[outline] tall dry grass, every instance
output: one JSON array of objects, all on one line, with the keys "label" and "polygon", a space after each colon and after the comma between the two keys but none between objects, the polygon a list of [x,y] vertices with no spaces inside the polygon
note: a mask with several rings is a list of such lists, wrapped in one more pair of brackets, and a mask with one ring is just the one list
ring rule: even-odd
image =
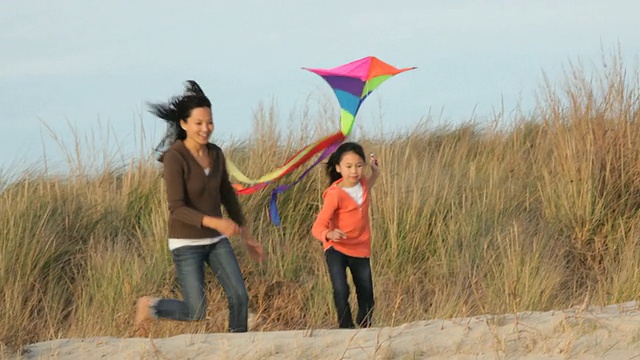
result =
[{"label": "tall dry grass", "polygon": [[[376,299],[375,324],[382,326],[429,318],[564,308],[580,303],[605,304],[634,300],[640,291],[640,139],[638,74],[629,74],[616,55],[594,76],[586,79],[583,67],[573,64],[562,83],[547,82],[541,90],[536,110],[515,120],[509,127],[491,127],[473,123],[437,128],[421,127],[385,136],[363,134],[358,140],[377,155],[382,165],[382,176],[373,193],[373,264]],[[71,158],[72,172],[64,177],[29,170],[5,182],[0,198],[0,286],[4,306],[0,307],[0,343],[17,350],[23,344],[55,338],[101,335],[131,337],[134,302],[140,295],[179,296],[166,240],[166,205],[159,167],[150,159],[116,167],[106,160],[97,171],[87,171],[78,152]],[[267,214],[268,193],[241,198],[256,237],[265,245],[269,258],[262,266],[250,261],[238,241],[234,242],[248,286],[252,311],[258,315],[256,330],[274,330],[331,327],[335,324],[330,285],[319,244],[309,234],[327,182],[320,168],[278,199],[284,226],[271,227]],[[303,122],[295,131],[286,131],[272,105],[256,109],[253,137],[247,141],[224,144],[225,152],[252,175],[258,175],[308,141],[330,131],[331,110],[304,111],[293,120]],[[167,336],[187,332],[223,331],[226,305],[222,292],[211,275],[208,289],[210,321],[195,323],[156,322],[153,336]]]}]

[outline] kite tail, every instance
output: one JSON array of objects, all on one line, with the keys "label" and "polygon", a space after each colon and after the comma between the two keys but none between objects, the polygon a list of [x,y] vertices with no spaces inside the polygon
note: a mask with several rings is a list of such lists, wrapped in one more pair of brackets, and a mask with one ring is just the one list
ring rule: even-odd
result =
[{"label": "kite tail", "polygon": [[316,161],[312,163],[310,167],[305,170],[293,183],[284,185],[280,185],[275,188],[272,192],[271,198],[269,206],[269,215],[272,222],[275,226],[280,226],[281,222],[277,205],[276,200],[278,195],[289,189],[300,182],[312,169],[335,151],[344,139],[344,135],[342,138],[337,139],[332,143],[328,145],[316,160]]},{"label": "kite tail", "polygon": [[252,185],[245,188],[242,184],[233,184],[234,188],[237,194],[242,195],[252,194],[263,189],[276,180],[288,174],[307,161],[316,154],[326,149],[336,143],[342,142],[345,137],[340,131],[334,134],[326,137],[312,144],[306,146],[294,155],[281,166],[273,171],[257,179],[251,179],[244,175],[232,161],[227,159],[226,163],[228,174],[240,182]]}]

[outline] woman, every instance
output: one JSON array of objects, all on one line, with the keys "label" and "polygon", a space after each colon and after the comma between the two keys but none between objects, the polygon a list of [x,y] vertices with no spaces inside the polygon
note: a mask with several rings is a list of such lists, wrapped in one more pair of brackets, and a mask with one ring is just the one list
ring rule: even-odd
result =
[{"label": "woman", "polygon": [[[160,153],[159,161],[163,163],[169,211],[168,229],[169,245],[175,266],[177,277],[184,300],[158,298],[147,296],[140,298],[137,305],[136,325],[143,333],[147,332],[147,325],[152,319],[159,318],[185,321],[202,320],[206,315],[206,301],[204,287],[204,263],[211,268],[224,290],[228,301],[229,315],[228,332],[247,332],[248,297],[244,281],[235,255],[227,238],[240,234],[252,257],[259,262],[263,257],[263,248],[252,237],[245,227],[245,220],[235,192],[229,180],[223,152],[217,145],[208,142],[214,128],[210,101],[195,81],[188,81],[184,95],[172,98],[168,103],[150,104],[151,112],[168,123],[168,132],[156,150]],[[221,206],[225,206],[230,218],[223,217]]]}]

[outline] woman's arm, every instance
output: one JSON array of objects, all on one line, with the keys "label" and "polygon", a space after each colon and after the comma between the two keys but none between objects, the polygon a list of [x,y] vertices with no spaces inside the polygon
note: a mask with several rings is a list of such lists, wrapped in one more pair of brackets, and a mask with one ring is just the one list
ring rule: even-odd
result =
[{"label": "woman's arm", "polygon": [[236,193],[229,179],[229,175],[226,166],[226,160],[222,150],[218,150],[220,158],[222,162],[222,175],[220,189],[220,196],[222,205],[224,206],[228,213],[230,218],[234,221],[241,227],[245,226],[246,222],[243,212]]}]

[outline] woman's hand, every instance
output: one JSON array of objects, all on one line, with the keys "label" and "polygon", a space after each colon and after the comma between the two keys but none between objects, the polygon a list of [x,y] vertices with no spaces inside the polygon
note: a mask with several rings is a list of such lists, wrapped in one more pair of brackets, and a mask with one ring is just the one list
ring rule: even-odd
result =
[{"label": "woman's hand", "polygon": [[233,220],[226,218],[215,217],[209,216],[205,216],[202,221],[202,225],[209,228],[216,230],[222,234],[228,237],[232,237],[238,235],[240,231],[240,227]]},{"label": "woman's hand", "polygon": [[262,245],[256,241],[246,228],[242,226],[241,230],[241,234],[251,258],[260,263],[262,263],[265,256],[264,253],[264,249]]},{"label": "woman's hand", "polygon": [[325,239],[330,240],[335,242],[339,242],[342,240],[346,239],[347,237],[345,233],[339,229],[335,229],[333,230],[328,232]]}]

